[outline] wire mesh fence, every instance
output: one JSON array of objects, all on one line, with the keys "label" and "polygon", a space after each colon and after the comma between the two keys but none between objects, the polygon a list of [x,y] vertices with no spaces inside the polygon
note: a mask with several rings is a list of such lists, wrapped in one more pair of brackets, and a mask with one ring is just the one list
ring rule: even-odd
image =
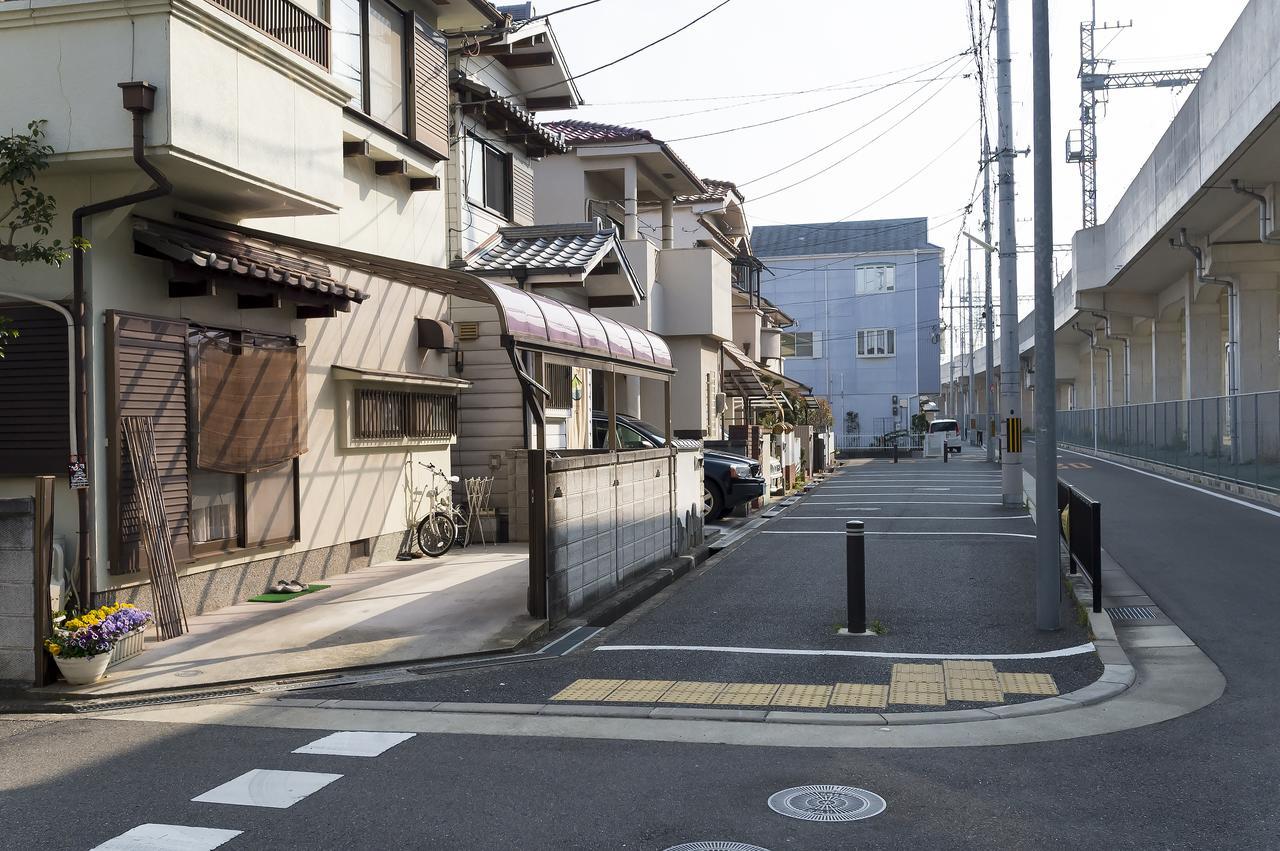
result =
[{"label": "wire mesh fence", "polygon": [[1280,491],[1280,390],[1258,393],[1057,412],[1058,442],[1166,465],[1272,491]]}]

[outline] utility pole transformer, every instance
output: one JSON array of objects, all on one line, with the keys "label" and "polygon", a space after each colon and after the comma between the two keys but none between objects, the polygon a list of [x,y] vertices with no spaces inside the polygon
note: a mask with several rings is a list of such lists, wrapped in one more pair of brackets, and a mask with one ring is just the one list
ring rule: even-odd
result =
[{"label": "utility pole transformer", "polygon": [[1048,0],[1032,0],[1033,113],[1033,169],[1035,324],[1035,372],[1038,378],[1035,405],[1036,441],[1036,623],[1040,630],[1057,630],[1060,626],[1060,601],[1062,592],[1059,561],[1059,521],[1057,509],[1056,399],[1053,291],[1053,237],[1049,26]]},{"label": "utility pole transformer", "polygon": [[[997,97],[998,195],[1000,230],[999,246],[1000,296],[1000,359],[1001,365],[999,418],[1008,423],[1022,423],[1021,367],[1018,332],[1018,314],[1017,253],[1014,184],[1014,160],[1011,95],[1011,63],[1008,0],[996,0]],[[1014,440],[1006,425],[1004,432],[1004,450],[1001,456],[1002,500],[1006,506],[1021,506],[1024,502],[1021,452],[1011,452],[1009,446],[1021,446],[1021,440]]]}]

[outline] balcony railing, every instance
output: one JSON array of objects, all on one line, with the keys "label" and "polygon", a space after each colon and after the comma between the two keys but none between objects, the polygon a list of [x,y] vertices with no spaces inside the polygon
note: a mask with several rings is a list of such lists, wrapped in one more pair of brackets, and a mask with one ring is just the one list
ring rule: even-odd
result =
[{"label": "balcony railing", "polygon": [[287,0],[209,0],[270,37],[281,44],[325,69],[330,70],[330,28],[328,24]]}]

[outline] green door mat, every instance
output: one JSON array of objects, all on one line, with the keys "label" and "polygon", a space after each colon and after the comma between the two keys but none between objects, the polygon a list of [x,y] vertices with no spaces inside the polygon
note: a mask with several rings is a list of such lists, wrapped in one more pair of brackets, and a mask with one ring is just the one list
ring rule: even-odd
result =
[{"label": "green door mat", "polygon": [[297,592],[281,593],[265,593],[249,598],[248,602],[277,603],[285,602],[300,596],[329,588],[329,585],[317,584],[310,584],[306,590]]}]

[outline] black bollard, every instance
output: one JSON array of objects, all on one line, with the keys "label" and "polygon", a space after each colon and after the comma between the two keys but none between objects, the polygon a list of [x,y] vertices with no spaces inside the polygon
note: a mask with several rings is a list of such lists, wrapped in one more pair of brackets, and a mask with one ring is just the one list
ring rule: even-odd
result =
[{"label": "black bollard", "polygon": [[851,520],[846,522],[846,566],[848,634],[862,634],[866,632],[865,577],[865,551],[864,522],[859,520]]}]

